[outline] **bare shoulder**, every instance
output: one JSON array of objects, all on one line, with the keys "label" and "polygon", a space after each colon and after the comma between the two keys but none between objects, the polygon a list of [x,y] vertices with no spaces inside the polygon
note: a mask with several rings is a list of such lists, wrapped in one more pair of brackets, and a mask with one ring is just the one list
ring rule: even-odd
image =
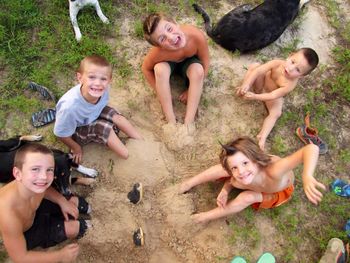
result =
[{"label": "bare shoulder", "polygon": [[195,39],[202,40],[204,39],[205,41],[205,35],[200,29],[195,26],[187,24],[183,25],[180,26],[180,27],[187,36]]}]

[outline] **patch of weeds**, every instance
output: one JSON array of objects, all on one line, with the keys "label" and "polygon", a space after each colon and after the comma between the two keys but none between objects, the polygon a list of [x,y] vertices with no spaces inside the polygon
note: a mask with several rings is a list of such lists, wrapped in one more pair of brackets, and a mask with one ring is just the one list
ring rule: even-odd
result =
[{"label": "patch of weeds", "polygon": [[242,221],[246,223],[242,224],[239,224],[235,222],[230,222],[229,226],[232,230],[234,234],[229,237],[229,242],[233,244],[234,243],[240,240],[244,240],[245,241],[247,246],[255,248],[259,243],[261,239],[261,237],[259,231],[255,225],[254,214],[254,212],[252,208],[248,208],[240,212],[240,216]]},{"label": "patch of weeds", "polygon": [[272,147],[272,151],[274,154],[281,155],[285,154],[288,150],[288,146],[283,139],[281,135],[276,135],[273,139]]},{"label": "patch of weeds", "polygon": [[337,46],[339,47],[334,48],[333,52],[336,60],[342,67],[337,73],[338,73],[335,78],[332,82],[331,84],[331,88],[333,92],[338,92],[348,101],[350,101],[350,49],[343,47]]},{"label": "patch of weeds", "polygon": [[139,111],[139,104],[133,100],[128,100],[127,103],[129,109],[135,112]]},{"label": "patch of weeds", "polygon": [[141,20],[137,20],[136,22],[135,20],[134,27],[134,33],[137,38],[142,39],[143,39],[143,24]]},{"label": "patch of weeds", "polygon": [[338,155],[336,167],[336,171],[339,173],[343,173],[347,171],[349,167],[350,159],[350,150],[346,149],[341,149]]},{"label": "patch of weeds", "polygon": [[299,116],[297,112],[293,111],[286,111],[286,112],[282,114],[278,121],[278,126],[281,127],[285,127],[286,125],[290,125],[292,123],[297,123],[299,119]]},{"label": "patch of weeds", "polygon": [[331,25],[335,28],[339,28],[340,24],[338,13],[339,11],[339,5],[336,1],[332,0],[325,0],[327,1],[322,1],[322,3],[326,8],[328,15],[328,19]]},{"label": "patch of weeds", "polygon": [[293,39],[293,41],[287,44],[287,45],[280,48],[280,52],[282,53],[283,57],[287,57],[293,52],[296,50],[297,50],[297,48],[300,42],[300,39]]}]

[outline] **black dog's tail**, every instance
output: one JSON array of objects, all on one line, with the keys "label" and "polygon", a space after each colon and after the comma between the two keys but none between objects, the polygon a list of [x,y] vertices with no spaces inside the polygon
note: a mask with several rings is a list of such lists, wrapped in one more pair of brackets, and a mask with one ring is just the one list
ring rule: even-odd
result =
[{"label": "black dog's tail", "polygon": [[192,5],[195,11],[201,15],[202,15],[205,25],[206,33],[207,31],[208,36],[212,37],[212,31],[211,20],[209,16],[205,10],[203,8],[196,4],[194,4]]}]

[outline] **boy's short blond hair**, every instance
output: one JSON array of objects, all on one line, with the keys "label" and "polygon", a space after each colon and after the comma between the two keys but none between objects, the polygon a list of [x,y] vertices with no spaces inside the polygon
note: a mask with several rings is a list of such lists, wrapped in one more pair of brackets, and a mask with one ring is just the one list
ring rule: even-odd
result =
[{"label": "boy's short blond hair", "polygon": [[19,149],[17,151],[15,155],[14,162],[14,167],[16,167],[20,170],[22,170],[27,154],[32,153],[40,153],[46,155],[51,155],[53,159],[54,157],[53,152],[47,147],[46,146],[39,143],[31,143],[29,142],[27,143]]},{"label": "boy's short blond hair", "polygon": [[243,153],[249,159],[253,162],[258,164],[261,167],[265,167],[271,163],[271,157],[263,151],[260,148],[251,138],[247,137],[240,137],[228,143],[229,144],[222,145],[222,151],[220,155],[220,162],[222,166],[229,175],[232,176],[232,171],[228,163],[228,158],[238,152]]},{"label": "boy's short blond hair", "polygon": [[143,27],[144,37],[150,44],[155,46],[159,46],[159,44],[155,41],[153,40],[151,36],[157,27],[159,23],[160,20],[165,20],[174,23],[176,23],[174,19],[168,17],[163,14],[159,13],[153,13],[146,17],[145,21],[144,19]]},{"label": "boy's short blond hair", "polygon": [[87,65],[92,64],[96,66],[105,67],[107,67],[110,72],[110,76],[112,76],[112,67],[111,65],[105,57],[98,55],[91,55],[86,57],[80,62],[80,63],[79,67],[77,71],[78,72],[81,74],[83,74],[85,69]]}]

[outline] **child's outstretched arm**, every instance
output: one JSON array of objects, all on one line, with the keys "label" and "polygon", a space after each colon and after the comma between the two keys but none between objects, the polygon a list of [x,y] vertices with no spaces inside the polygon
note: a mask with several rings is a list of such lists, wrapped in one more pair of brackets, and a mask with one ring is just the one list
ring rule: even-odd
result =
[{"label": "child's outstretched arm", "polygon": [[321,200],[323,195],[318,189],[326,190],[325,185],[319,182],[315,179],[313,175],[317,164],[319,152],[319,147],[313,144],[308,144],[294,153],[286,157],[281,159],[273,164],[270,171],[271,176],[278,178],[293,170],[297,165],[302,164],[304,165],[302,175],[303,186],[305,193],[307,197],[312,203],[317,205]]},{"label": "child's outstretched arm", "polygon": [[255,68],[249,73],[247,71],[247,73],[243,81],[242,85],[236,88],[236,94],[240,96],[244,96],[249,90],[254,83],[258,76],[264,75],[270,70],[275,67],[279,66],[284,61],[280,60],[272,60],[268,62]]}]

